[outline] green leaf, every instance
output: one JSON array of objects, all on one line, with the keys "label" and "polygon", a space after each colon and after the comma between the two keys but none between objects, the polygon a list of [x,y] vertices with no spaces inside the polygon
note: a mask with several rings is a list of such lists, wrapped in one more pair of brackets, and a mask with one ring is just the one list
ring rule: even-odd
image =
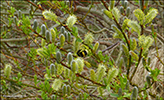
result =
[{"label": "green leaf", "polygon": [[63,84],[62,80],[58,79],[55,79],[55,80],[52,85],[52,88],[56,91],[57,91],[61,88],[62,82]]},{"label": "green leaf", "polygon": [[130,97],[131,93],[128,93],[123,96],[124,97]]},{"label": "green leaf", "polygon": [[110,84],[111,80],[117,76],[119,72],[118,73],[118,69],[114,68],[110,69],[108,71],[107,79],[107,83]]},{"label": "green leaf", "polygon": [[42,16],[43,15],[45,19],[51,20],[57,22],[57,18],[56,14],[52,12],[49,10],[50,11],[46,10],[42,12]]},{"label": "green leaf", "polygon": [[98,56],[100,59],[100,61],[102,61],[104,57],[102,54],[102,51],[98,51]]},{"label": "green leaf", "polygon": [[122,47],[126,56],[128,57],[129,56],[129,52],[127,46],[126,47],[123,43],[122,46]]},{"label": "green leaf", "polygon": [[37,83],[37,75],[35,73],[34,78],[34,82],[36,86]]},{"label": "green leaf", "polygon": [[73,36],[77,37],[78,35],[78,28],[76,27],[72,27],[72,32]]},{"label": "green leaf", "polygon": [[134,14],[137,18],[141,25],[143,25],[143,24],[145,17],[145,16],[142,10],[140,9],[135,9],[134,12]]},{"label": "green leaf", "polygon": [[112,28],[116,33],[113,34],[114,39],[115,38],[119,38],[122,39],[123,37],[123,36],[122,32],[114,25],[111,26]]},{"label": "green leaf", "polygon": [[96,78],[98,82],[101,81],[103,76],[106,75],[106,71],[105,73],[106,69],[105,66],[101,64],[99,64],[98,67],[96,74]]},{"label": "green leaf", "polygon": [[94,39],[93,34],[89,32],[86,34],[85,33],[85,37],[84,41],[87,45],[91,45]]},{"label": "green leaf", "polygon": [[119,8],[114,7],[112,10],[112,13],[118,23],[119,23],[119,18],[121,17],[120,12],[118,9]]},{"label": "green leaf", "polygon": [[69,28],[73,27],[73,26],[76,22],[77,21],[77,17],[74,15],[70,15],[67,19],[67,21],[66,26],[67,24]]},{"label": "green leaf", "polygon": [[158,10],[154,8],[150,9],[146,16],[144,24],[145,25],[150,22],[157,16],[158,12]]},{"label": "green leaf", "polygon": [[56,53],[55,49],[56,51],[56,45],[55,47],[54,43],[48,45],[48,50],[50,53],[51,54],[55,54]]},{"label": "green leaf", "polygon": [[110,93],[110,96],[113,97],[118,97],[120,96],[116,93]]},{"label": "green leaf", "polygon": [[108,91],[109,93],[110,89],[110,85],[108,84],[106,87],[106,88]]},{"label": "green leaf", "polygon": [[140,36],[141,28],[139,24],[138,25],[137,21],[128,21],[128,26],[134,30],[134,31],[138,33],[139,37]]},{"label": "green leaf", "polygon": [[91,80],[95,81],[96,79],[96,75],[94,70],[92,69],[91,68],[90,73]]},{"label": "green leaf", "polygon": [[133,50],[135,50],[137,46],[136,38],[135,40],[133,37],[133,41],[131,41],[130,45],[130,49]]},{"label": "green leaf", "polygon": [[111,11],[105,10],[103,10],[104,14],[108,16],[108,18],[113,19],[113,17]]},{"label": "green leaf", "polygon": [[131,50],[130,52],[129,50],[130,56],[131,54],[133,58],[137,61],[138,61],[138,56],[135,52]]},{"label": "green leaf", "polygon": [[63,65],[59,64],[57,64],[57,73],[58,75],[62,74],[63,70],[64,70]]},{"label": "green leaf", "polygon": [[81,43],[82,41],[82,39],[80,38],[76,38],[76,42],[77,41]]},{"label": "green leaf", "polygon": [[141,35],[141,37],[140,35],[138,40],[139,42],[139,47],[140,45],[143,49],[143,54],[147,52],[149,47],[151,46],[154,40],[155,39],[153,39],[149,36]]},{"label": "green leaf", "polygon": [[127,22],[128,24],[129,19],[126,18],[123,23],[122,26],[122,30],[124,31],[127,27]]}]

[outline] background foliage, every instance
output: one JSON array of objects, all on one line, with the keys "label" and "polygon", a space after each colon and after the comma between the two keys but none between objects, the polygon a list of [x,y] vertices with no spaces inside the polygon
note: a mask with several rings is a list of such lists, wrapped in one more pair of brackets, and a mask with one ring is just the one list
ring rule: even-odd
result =
[{"label": "background foliage", "polygon": [[[111,0],[107,1],[89,1],[79,0],[71,1],[43,0],[7,1],[1,1],[1,58],[0,62],[1,70],[1,99],[34,99],[41,100],[54,99],[87,100],[94,99],[98,100],[123,99],[133,100],[142,99],[151,99],[162,100],[164,97],[164,82],[163,71],[164,59],[163,53],[164,41],[163,28],[162,26],[164,22],[163,15],[164,4],[159,0],[154,1],[144,0],[136,0],[132,1],[128,0],[121,0],[115,1]],[[83,57],[79,57],[76,53],[80,50]],[[83,55],[85,50],[88,55]]]}]

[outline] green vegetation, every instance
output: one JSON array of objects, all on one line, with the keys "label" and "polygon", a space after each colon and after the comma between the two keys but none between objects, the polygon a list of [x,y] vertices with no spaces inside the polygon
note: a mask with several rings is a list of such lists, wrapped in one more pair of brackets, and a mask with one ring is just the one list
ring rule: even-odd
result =
[{"label": "green vegetation", "polygon": [[109,2],[103,0],[99,1],[77,1],[39,0],[35,0],[13,1],[1,1],[1,58],[0,62],[1,68],[1,98],[5,100],[8,99],[17,99],[56,100],[109,100],[113,99],[124,100],[130,100],[151,99],[162,100],[164,97],[164,92],[160,90],[164,89],[162,81],[164,80],[160,77],[164,75],[162,67],[164,64],[163,60],[164,58],[161,53],[164,46],[164,38],[162,35],[163,31],[161,31],[162,22],[164,22],[163,15],[161,8],[164,8],[164,4],[160,1],[137,0],[133,1],[127,0],[120,0],[116,1],[112,0]]}]

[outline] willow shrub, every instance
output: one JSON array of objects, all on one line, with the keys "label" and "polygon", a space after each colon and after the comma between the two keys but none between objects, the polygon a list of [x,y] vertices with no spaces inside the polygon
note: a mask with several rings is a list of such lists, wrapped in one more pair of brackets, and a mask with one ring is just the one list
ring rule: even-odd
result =
[{"label": "willow shrub", "polygon": [[[127,7],[127,1],[122,0],[120,4],[123,5],[119,8],[115,7],[115,1],[110,1],[110,6],[106,8],[103,12],[107,17],[116,23],[110,26],[114,31],[113,38],[117,38],[124,42],[121,45],[125,57],[121,57],[118,64],[108,56],[107,55],[103,55],[102,51],[98,51],[99,46],[100,44],[98,40],[94,45],[94,35],[90,32],[82,39],[78,33],[78,27],[73,25],[78,22],[77,14],[70,14],[66,20],[66,24],[61,23],[57,15],[50,10],[43,10],[42,14],[45,19],[53,21],[61,26],[60,31],[54,27],[50,29],[45,21],[40,27],[35,19],[33,24],[30,21],[33,17],[26,16],[24,13],[23,15],[19,9],[18,13],[18,17],[14,16],[15,8],[12,7],[7,11],[10,12],[9,22],[9,26],[12,22],[13,17],[14,18],[14,22],[19,29],[28,37],[35,36],[35,42],[38,43],[37,48],[30,48],[30,51],[27,56],[28,61],[33,63],[32,66],[37,66],[36,63],[39,63],[43,65],[45,69],[44,73],[39,73],[43,75],[42,78],[38,73],[36,68],[35,70],[35,75],[31,77],[33,84],[23,83],[23,75],[25,75],[22,69],[18,67],[20,71],[15,79],[10,75],[12,74],[11,70],[13,69],[12,65],[6,64],[4,70],[4,75],[2,75],[2,79],[4,86],[2,87],[4,91],[6,87],[6,81],[15,82],[15,84],[19,84],[21,86],[36,88],[40,96],[35,98],[36,100],[43,99],[53,99],[53,100],[62,98],[66,100],[69,99],[76,98],[80,100],[99,99],[107,99],[111,97],[119,99],[127,98],[133,100],[137,100],[137,98],[146,97],[146,94],[142,95],[140,93],[145,91],[152,86],[153,82],[157,81],[157,77],[159,74],[160,70],[156,69],[154,70],[150,68],[147,59],[150,59],[145,55],[148,53],[149,49],[153,42],[156,35],[150,36],[152,35],[146,36],[143,32],[143,28],[147,27],[157,15],[158,14],[158,10],[154,8],[151,9],[146,13],[140,8],[134,10],[132,14],[134,14],[137,20],[132,20],[128,18],[130,11],[130,7]],[[130,67],[132,67],[132,63],[135,64],[135,68],[136,70],[141,60],[146,70],[151,74],[145,77],[146,80],[145,87],[139,89],[137,85],[132,84],[131,80],[136,71],[132,72],[132,77],[129,76]],[[96,66],[92,63],[82,57],[78,57],[76,53],[80,48],[87,50],[88,56],[93,58],[96,62]],[[68,5],[66,5],[65,1],[51,1],[55,4],[61,5],[61,10],[67,13],[64,9],[68,9]],[[127,32],[133,32],[137,33],[137,40],[128,36]],[[127,73],[123,74],[120,68],[122,66],[126,66]],[[122,24],[118,23],[120,22],[121,14],[125,14],[125,17]],[[89,69],[89,74],[85,75],[82,73]],[[72,49],[65,49],[65,46],[70,46]],[[3,32],[6,32],[6,28],[4,25]],[[39,7],[36,3],[34,0],[35,5]],[[104,2],[101,3],[105,6],[106,6]],[[42,1],[44,2],[39,3],[46,3],[46,1]],[[15,59],[16,65],[18,63]],[[145,1],[145,6],[147,3]],[[29,10],[32,12],[32,9]]]}]

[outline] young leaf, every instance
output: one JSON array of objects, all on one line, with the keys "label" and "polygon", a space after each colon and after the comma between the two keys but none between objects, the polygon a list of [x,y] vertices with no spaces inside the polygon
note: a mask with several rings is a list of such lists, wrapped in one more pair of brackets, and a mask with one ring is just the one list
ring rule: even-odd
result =
[{"label": "young leaf", "polygon": [[137,100],[138,92],[138,88],[135,86],[133,89],[131,96],[131,99],[129,100]]},{"label": "young leaf", "polygon": [[138,56],[135,52],[131,50],[130,52],[129,50],[130,56],[131,54],[133,58],[137,61],[138,61]]},{"label": "young leaf", "polygon": [[42,12],[42,16],[43,15],[45,19],[51,20],[56,22],[57,18],[56,14],[52,12],[49,10],[50,11],[46,10]]},{"label": "young leaf", "polygon": [[92,69],[91,68],[90,73],[91,80],[95,81],[96,79],[95,71]]},{"label": "young leaf", "polygon": [[108,16],[108,18],[113,19],[111,11],[105,10],[103,10],[104,14]]},{"label": "young leaf", "polygon": [[12,66],[10,64],[6,64],[4,70],[4,74],[8,79],[11,73]]},{"label": "young leaf", "polygon": [[134,12],[134,14],[137,18],[141,25],[143,25],[144,20],[145,16],[141,9],[135,9]]},{"label": "young leaf", "polygon": [[111,0],[110,5],[110,9],[113,9],[115,4],[115,0]]},{"label": "young leaf", "polygon": [[137,21],[128,21],[128,24],[127,25],[131,28],[136,32],[137,32],[140,37],[141,28],[139,24],[138,25]]},{"label": "young leaf", "polygon": [[107,79],[108,77],[107,82],[109,85],[110,83],[110,81],[117,76],[119,72],[118,73],[118,69],[114,68],[113,68],[109,70],[108,71]]},{"label": "young leaf", "polygon": [[158,12],[158,10],[154,8],[153,8],[150,10],[149,11],[146,16],[144,24],[145,25],[150,22],[157,16]]},{"label": "young leaf", "polygon": [[138,37],[140,38],[138,39],[139,41],[139,47],[140,45],[143,49],[143,54],[148,51],[148,49],[152,44],[154,40],[149,36],[142,35]]},{"label": "young leaf", "polygon": [[131,50],[135,50],[137,46],[136,38],[135,40],[133,37],[133,40],[130,44],[130,48]]},{"label": "young leaf", "polygon": [[98,67],[96,74],[97,78],[97,81],[101,81],[102,77],[106,74],[106,71],[105,73],[106,69],[104,65],[100,64]]},{"label": "young leaf", "polygon": [[122,47],[126,56],[128,57],[129,56],[129,52],[127,47],[123,44],[122,43]]},{"label": "young leaf", "polygon": [[77,58],[76,60],[78,69],[78,73],[81,73],[83,70],[84,64],[84,60],[80,58]]},{"label": "young leaf", "polygon": [[57,73],[58,75],[62,74],[63,70],[63,65],[59,64],[57,64]]},{"label": "young leaf", "polygon": [[55,80],[52,85],[52,88],[56,91],[57,91],[61,88],[62,82],[63,81],[59,79],[55,79]]},{"label": "young leaf", "polygon": [[70,29],[75,23],[76,23],[77,19],[75,15],[70,15],[67,19],[67,23],[66,23]]},{"label": "young leaf", "polygon": [[113,34],[114,39],[115,38],[119,38],[122,39],[123,37],[122,33],[116,26],[112,24],[111,28],[117,33]]},{"label": "young leaf", "polygon": [[119,22],[119,18],[122,16],[120,16],[120,12],[115,6],[112,10],[112,13],[115,18],[117,22]]}]

